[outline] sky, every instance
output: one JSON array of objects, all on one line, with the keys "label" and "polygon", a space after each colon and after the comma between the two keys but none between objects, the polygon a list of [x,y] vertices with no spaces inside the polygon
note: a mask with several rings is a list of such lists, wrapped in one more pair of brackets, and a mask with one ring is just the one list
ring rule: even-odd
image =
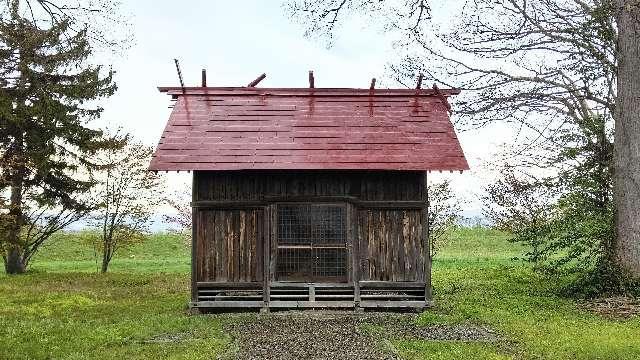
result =
[{"label": "sky", "polygon": [[[116,71],[117,93],[102,104],[105,109],[101,121],[112,127],[120,125],[146,144],[156,146],[170,113],[168,96],[158,92],[157,86],[179,86],[173,58],[178,58],[186,86],[199,86],[202,68],[207,70],[208,86],[244,86],[263,72],[268,76],[258,85],[264,87],[308,87],[308,70],[314,70],[316,87],[368,88],[371,78],[375,77],[379,88],[403,87],[385,76],[385,66],[394,56],[390,38],[375,27],[357,19],[350,19],[337,31],[333,44],[329,49],[322,40],[304,38],[304,28],[288,17],[279,0],[195,1],[136,0],[125,2],[121,9],[125,16],[130,16],[131,31],[134,36],[131,48],[116,56],[110,55],[96,61],[111,64]],[[491,174],[484,164],[501,145],[500,137],[486,130],[457,132],[472,170],[461,174],[432,174],[431,179],[450,178],[455,191],[463,201],[462,207],[466,216],[480,216],[481,208],[478,195]],[[168,191],[183,189],[190,184],[190,173],[166,174]]]}]

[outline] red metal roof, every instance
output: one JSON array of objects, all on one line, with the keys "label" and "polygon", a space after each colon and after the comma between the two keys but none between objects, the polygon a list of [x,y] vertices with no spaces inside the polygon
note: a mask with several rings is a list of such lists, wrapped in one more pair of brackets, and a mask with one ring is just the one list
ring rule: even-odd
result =
[{"label": "red metal roof", "polygon": [[468,170],[468,165],[448,115],[445,98],[460,92],[453,90],[365,89],[273,88],[159,88],[177,99],[151,162],[149,170],[225,170],[258,169],[325,169],[443,170]]}]

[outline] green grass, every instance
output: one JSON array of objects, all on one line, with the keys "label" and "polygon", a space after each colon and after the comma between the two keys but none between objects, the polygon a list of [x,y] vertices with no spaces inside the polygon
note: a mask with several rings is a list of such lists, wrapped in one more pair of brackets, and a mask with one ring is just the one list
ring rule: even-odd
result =
[{"label": "green grass", "polygon": [[[223,332],[221,322],[227,320],[226,316],[190,316],[185,312],[189,294],[189,250],[177,236],[157,233],[147,241],[124,251],[113,262],[110,274],[97,274],[92,248],[81,234],[60,234],[34,260],[31,272],[22,276],[0,275],[0,359],[212,359],[229,347],[230,338]],[[640,319],[616,320],[606,319],[578,309],[572,300],[557,296],[558,282],[533,273],[526,264],[514,259],[521,252],[519,247],[506,241],[506,235],[495,231],[479,229],[459,229],[453,233],[453,241],[439,253],[433,264],[435,307],[419,316],[418,323],[424,326],[439,324],[472,324],[488,326],[496,330],[500,340],[494,343],[389,339],[394,348],[406,359],[640,359]],[[384,329],[368,329],[376,333],[384,333]]]},{"label": "green grass", "polygon": [[222,332],[218,321],[208,317],[187,316],[185,312],[188,284],[184,275],[170,274],[163,275],[114,273],[106,275],[79,273],[35,273],[17,277],[0,277],[0,344],[0,359],[133,359],[137,358],[206,359],[223,349],[229,340]]},{"label": "green grass", "polygon": [[[112,261],[110,267],[110,271],[128,273],[178,273],[182,274],[190,272],[190,249],[176,234],[158,233],[150,236],[144,242],[122,249]],[[54,235],[33,260],[32,271],[41,272],[95,272],[99,267],[93,246],[90,242],[86,233],[62,233]]]},{"label": "green grass", "polygon": [[511,359],[510,356],[498,353],[496,347],[490,344],[478,342],[464,342],[442,341],[400,341],[396,346],[406,358],[411,360],[426,359],[440,360],[444,359],[459,360],[477,359],[496,360]]},{"label": "green grass", "polygon": [[[573,301],[556,295],[560,279],[555,281],[532,272],[527,265],[514,259],[519,253],[519,247],[506,241],[507,236],[491,230],[475,229],[460,229],[454,233],[454,241],[434,261],[433,267],[435,307],[419,316],[420,325],[468,323],[490,326],[498,332],[502,339],[499,345],[500,351],[494,355],[531,359],[640,359],[640,318],[625,320],[606,319],[578,309]],[[422,358],[429,359],[434,348],[447,349],[449,345],[424,341],[399,342],[399,347],[408,358]],[[477,351],[478,345],[459,343],[447,355],[439,356],[440,360],[463,358],[466,351]],[[483,345],[482,355],[491,349]]]}]

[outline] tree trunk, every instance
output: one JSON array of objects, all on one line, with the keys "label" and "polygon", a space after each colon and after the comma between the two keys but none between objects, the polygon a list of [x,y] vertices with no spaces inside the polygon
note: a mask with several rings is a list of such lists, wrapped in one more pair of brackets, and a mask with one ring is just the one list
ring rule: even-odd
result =
[{"label": "tree trunk", "polygon": [[12,176],[11,186],[10,205],[9,215],[12,221],[7,232],[7,236],[6,240],[8,249],[5,258],[5,269],[7,274],[22,274],[27,270],[23,260],[24,248],[21,244],[20,234],[23,220],[22,201],[23,176],[24,174],[23,167],[19,167]]},{"label": "tree trunk", "polygon": [[109,270],[108,269],[110,258],[109,254],[110,250],[108,245],[105,241],[103,249],[103,254],[101,268],[101,273],[105,273]]},{"label": "tree trunk", "polygon": [[101,267],[101,273],[106,273],[108,270],[109,261],[104,258],[103,259]]},{"label": "tree trunk", "polygon": [[23,261],[22,250],[20,247],[11,247],[7,252],[5,262],[5,270],[7,274],[22,274],[26,272],[26,267]]},{"label": "tree trunk", "polygon": [[640,277],[640,5],[637,0],[615,0],[618,10],[616,18],[619,33],[617,47],[618,56],[617,97],[615,120],[614,196],[616,208],[616,225],[615,258],[619,266],[636,276]]}]

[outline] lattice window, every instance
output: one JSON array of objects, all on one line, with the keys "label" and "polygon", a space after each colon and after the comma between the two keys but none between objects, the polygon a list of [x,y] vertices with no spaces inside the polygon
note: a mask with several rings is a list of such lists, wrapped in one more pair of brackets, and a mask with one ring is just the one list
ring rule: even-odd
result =
[{"label": "lattice window", "polygon": [[335,205],[280,205],[278,208],[278,244],[345,244],[345,220],[344,207]]},{"label": "lattice window", "polygon": [[298,281],[302,282],[311,280],[312,274],[311,272],[313,268],[314,258],[310,248],[292,248],[283,246],[278,248],[277,261],[277,271],[279,280],[292,281]]},{"label": "lattice window", "polygon": [[277,279],[283,281],[301,281],[332,282],[346,281],[347,258],[346,239],[346,216],[344,206],[336,205],[298,204],[294,205],[278,205],[277,234],[277,244],[278,248],[277,261]]},{"label": "lattice window", "polygon": [[326,280],[328,281],[346,276],[346,271],[347,259],[346,248],[343,247],[339,248],[325,248],[319,247],[314,249],[315,258],[314,279],[317,281],[322,281]]}]

